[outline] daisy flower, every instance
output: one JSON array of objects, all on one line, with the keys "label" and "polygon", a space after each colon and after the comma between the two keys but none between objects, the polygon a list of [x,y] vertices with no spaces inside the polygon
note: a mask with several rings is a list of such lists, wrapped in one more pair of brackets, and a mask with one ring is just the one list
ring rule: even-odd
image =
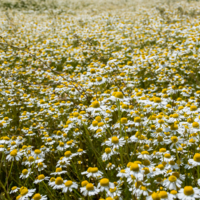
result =
[{"label": "daisy flower", "polygon": [[73,189],[77,189],[78,188],[78,184],[70,180],[66,181],[64,183],[65,187],[64,185],[62,192],[65,193],[69,191],[72,192]]},{"label": "daisy flower", "polygon": [[113,182],[112,184],[109,180],[110,179],[104,178],[100,180],[97,187],[102,193],[104,190],[108,192],[110,188],[114,188],[115,187]]},{"label": "daisy flower", "polygon": [[194,188],[191,186],[185,186],[185,187],[180,189],[178,195],[177,193],[178,199],[185,200],[192,200],[199,199],[200,197],[199,189],[198,188]]},{"label": "daisy flower", "polygon": [[80,192],[85,196],[93,196],[99,193],[99,189],[96,188],[92,183],[88,183],[88,181],[82,181],[81,186],[83,187],[80,187]]},{"label": "daisy flower", "polygon": [[31,199],[32,200],[47,200],[47,195],[41,195],[40,193],[36,193]]},{"label": "daisy flower", "polygon": [[125,143],[125,142],[124,138],[119,138],[119,136],[112,136],[114,137],[107,139],[109,140],[102,144],[103,145],[111,146],[113,149],[119,149],[119,147],[122,147]]},{"label": "daisy flower", "polygon": [[180,188],[181,186],[182,181],[177,178],[177,177],[173,175],[172,174],[169,178],[164,180],[163,182],[163,186],[170,190],[175,189],[176,191],[177,187]]}]

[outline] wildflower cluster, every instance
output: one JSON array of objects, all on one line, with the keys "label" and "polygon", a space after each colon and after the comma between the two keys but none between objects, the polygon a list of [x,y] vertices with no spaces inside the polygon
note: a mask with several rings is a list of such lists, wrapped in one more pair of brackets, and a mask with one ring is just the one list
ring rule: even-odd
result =
[{"label": "wildflower cluster", "polygon": [[42,21],[30,21],[21,14],[17,28],[9,25],[1,18],[0,59],[0,160],[0,190],[5,193],[7,199],[15,198],[19,200],[76,199],[121,200],[138,199],[151,200],[180,199],[187,200],[200,199],[200,74],[199,70],[200,44],[199,34],[200,26],[199,18],[189,16],[180,12],[180,8],[164,9],[162,13],[156,8],[146,10],[141,9],[134,13],[123,13],[119,15],[97,15],[92,17],[86,17],[80,26],[75,16],[70,18],[63,16],[52,21],[47,18]]}]

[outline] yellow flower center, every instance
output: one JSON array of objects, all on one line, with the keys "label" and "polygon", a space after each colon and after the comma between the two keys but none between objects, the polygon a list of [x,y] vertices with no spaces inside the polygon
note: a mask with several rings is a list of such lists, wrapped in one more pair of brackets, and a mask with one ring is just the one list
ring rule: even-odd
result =
[{"label": "yellow flower center", "polygon": [[135,181],[135,187],[138,188],[142,185],[142,182],[141,181],[137,181],[136,183]]},{"label": "yellow flower center", "polygon": [[94,187],[92,183],[88,183],[86,186],[86,188],[89,192],[90,191],[94,190]]},{"label": "yellow flower center", "polygon": [[28,189],[25,187],[22,189],[20,189],[20,195],[24,196],[25,195],[28,193]]},{"label": "yellow flower center", "polygon": [[162,142],[163,141],[163,137],[162,136],[158,136],[157,139],[158,142]]},{"label": "yellow flower center", "polygon": [[145,155],[149,155],[149,152],[147,151],[142,151],[141,154],[143,155],[147,154]]},{"label": "yellow flower center", "polygon": [[95,108],[101,107],[100,106],[100,105],[98,101],[94,101],[93,103],[92,101],[92,107]]},{"label": "yellow flower center", "polygon": [[150,165],[150,161],[148,160],[144,160],[143,163],[143,165],[148,166]]},{"label": "yellow flower center", "polygon": [[190,196],[190,195],[194,194],[194,191],[192,186],[185,186],[184,189],[184,193],[186,196]]},{"label": "yellow flower center", "polygon": [[199,128],[199,123],[197,122],[193,122],[192,125],[194,128]]},{"label": "yellow flower center", "polygon": [[35,160],[34,157],[30,156],[28,159],[29,162],[33,162]]},{"label": "yellow flower center", "polygon": [[143,170],[145,171],[144,174],[146,174],[150,173],[150,171],[148,167],[144,167]]},{"label": "yellow flower center", "polygon": [[67,151],[64,153],[65,157],[70,157],[72,153],[70,152],[72,151]]},{"label": "yellow flower center", "polygon": [[33,152],[36,154],[40,154],[41,152],[41,150],[37,149]]},{"label": "yellow flower center", "polygon": [[10,189],[13,190],[17,189],[17,186],[15,186]]},{"label": "yellow flower center", "polygon": [[161,170],[165,169],[164,168],[163,164],[159,164],[157,167]]},{"label": "yellow flower center", "polygon": [[179,140],[178,139],[176,136],[172,136],[171,139],[172,142],[175,143]]},{"label": "yellow flower center", "polygon": [[61,172],[62,170],[62,168],[56,168],[56,172]]},{"label": "yellow flower center", "polygon": [[121,118],[121,122],[122,124],[127,123],[127,118]]},{"label": "yellow flower center", "polygon": [[175,165],[175,162],[173,161],[169,161],[170,166],[171,165]]},{"label": "yellow flower center", "polygon": [[63,179],[61,177],[57,177],[55,181],[55,184],[58,185],[62,185],[63,183]]},{"label": "yellow flower center", "polygon": [[93,173],[94,173],[98,172],[98,168],[96,167],[92,167],[94,168],[91,168],[90,172]]},{"label": "yellow flower center", "polygon": [[121,92],[116,92],[115,95],[116,98],[118,98],[122,99],[123,97],[123,93]]},{"label": "yellow flower center", "polygon": [[81,186],[84,187],[88,184],[88,181],[86,180],[81,182]]},{"label": "yellow flower center", "polygon": [[15,157],[17,156],[17,150],[15,149],[10,152],[10,156]]},{"label": "yellow flower center", "polygon": [[200,153],[196,153],[193,158],[194,161],[199,162],[200,162]]},{"label": "yellow flower center", "polygon": [[109,190],[111,193],[115,192],[117,188],[115,186],[114,188],[110,188]]},{"label": "yellow flower center", "polygon": [[33,196],[33,200],[39,200],[43,197],[38,193],[37,193]]},{"label": "yellow flower center", "polygon": [[108,154],[112,151],[111,150],[110,148],[106,148],[105,151],[106,154]]},{"label": "yellow flower center", "polygon": [[161,199],[162,198],[167,198],[168,196],[167,192],[165,191],[160,191],[159,195]]},{"label": "yellow flower center", "polygon": [[133,163],[132,165],[131,163],[130,170],[132,171],[136,171],[134,172],[139,171],[139,165],[135,163]]},{"label": "yellow flower center", "polygon": [[197,106],[193,105],[191,106],[190,107],[190,111],[194,111],[197,110]]},{"label": "yellow flower center", "polygon": [[46,177],[42,174],[38,176],[38,180],[42,180]]},{"label": "yellow flower center", "polygon": [[29,174],[28,173],[28,171],[29,170],[26,169],[22,170],[22,174],[25,175]]},{"label": "yellow flower center", "polygon": [[100,185],[103,186],[108,186],[109,184],[109,180],[110,179],[104,178],[100,180]]},{"label": "yellow flower center", "polygon": [[173,124],[170,126],[171,130],[177,130],[178,129],[178,125],[174,124]]},{"label": "yellow flower center", "polygon": [[160,200],[160,198],[159,194],[154,192],[151,196],[153,200]]},{"label": "yellow flower center", "polygon": [[118,144],[119,142],[119,141],[118,137],[114,136],[113,136],[111,140],[113,142],[111,143]]},{"label": "yellow flower center", "polygon": [[98,125],[98,121],[94,120],[92,123],[93,126],[97,126]]},{"label": "yellow flower center", "polygon": [[154,100],[155,103],[160,103],[161,102],[161,98],[157,97],[155,97]]},{"label": "yellow flower center", "polygon": [[164,148],[162,148],[158,150],[160,151],[158,152],[162,153],[166,152],[166,149]]},{"label": "yellow flower center", "polygon": [[69,180],[65,182],[65,186],[68,187],[69,187],[74,183],[70,180]]},{"label": "yellow flower center", "polygon": [[178,194],[177,193],[177,191],[176,190],[172,190],[170,193],[174,195]]},{"label": "yellow flower center", "polygon": [[171,176],[167,179],[171,182],[176,182],[177,178],[173,175]]},{"label": "yellow flower center", "polygon": [[43,167],[43,163],[41,162],[37,164],[39,168],[40,166],[40,168]]},{"label": "yellow flower center", "polygon": [[171,155],[169,154],[165,154],[164,157],[167,158],[171,158]]},{"label": "yellow flower center", "polygon": [[141,122],[141,118],[139,117],[135,117],[134,120],[134,122],[139,123],[137,122]]}]

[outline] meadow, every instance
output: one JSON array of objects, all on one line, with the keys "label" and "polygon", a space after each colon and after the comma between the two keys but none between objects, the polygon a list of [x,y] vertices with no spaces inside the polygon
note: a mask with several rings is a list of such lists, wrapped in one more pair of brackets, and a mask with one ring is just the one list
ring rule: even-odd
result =
[{"label": "meadow", "polygon": [[61,0],[57,1],[45,0],[0,0],[0,200],[153,200],[191,200],[200,199],[200,62],[200,2],[189,0],[182,1],[158,0],[144,0],[136,1],[132,0],[100,1]]}]

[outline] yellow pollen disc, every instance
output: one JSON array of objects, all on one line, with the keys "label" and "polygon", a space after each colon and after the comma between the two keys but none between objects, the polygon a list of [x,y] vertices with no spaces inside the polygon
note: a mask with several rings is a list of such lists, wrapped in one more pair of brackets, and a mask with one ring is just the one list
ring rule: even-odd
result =
[{"label": "yellow pollen disc", "polygon": [[149,152],[147,151],[142,151],[141,154],[144,155],[146,154],[149,155]]},{"label": "yellow pollen disc", "polygon": [[141,118],[139,117],[135,117],[134,120],[134,122],[141,122]]},{"label": "yellow pollen disc", "polygon": [[22,170],[22,174],[25,175],[29,174],[28,173],[28,171],[29,170],[26,169]]},{"label": "yellow pollen disc", "polygon": [[171,139],[172,142],[175,143],[179,140],[178,139],[176,136],[172,136]]},{"label": "yellow pollen disc", "polygon": [[42,180],[46,177],[42,174],[38,176],[38,180]]},{"label": "yellow pollen disc", "polygon": [[190,107],[190,111],[194,111],[197,110],[197,106],[193,105]]},{"label": "yellow pollen disc", "polygon": [[121,92],[116,92],[115,95],[116,98],[118,98],[122,99],[123,97],[123,93]]},{"label": "yellow pollen disc", "polygon": [[167,179],[171,182],[176,182],[177,178],[176,177],[172,175],[173,176],[171,176]]},{"label": "yellow pollen disc", "polygon": [[111,193],[115,192],[117,188],[115,186],[114,188],[110,188],[109,190]]},{"label": "yellow pollen disc", "polygon": [[68,187],[69,187],[74,183],[70,180],[69,180],[65,182],[65,186]]},{"label": "yellow pollen disc", "polygon": [[17,150],[15,150],[17,149],[13,150],[10,152],[10,156],[15,157],[17,156]]},{"label": "yellow pollen disc", "polygon": [[184,193],[186,196],[190,196],[190,195],[194,194],[194,191],[192,186],[185,186],[184,189]]},{"label": "yellow pollen disc", "polygon": [[148,166],[150,165],[150,161],[148,160],[144,160],[143,163],[143,165]]},{"label": "yellow pollen disc", "polygon": [[94,173],[98,172],[98,168],[96,167],[92,167],[94,168],[91,168],[90,172],[93,173]]},{"label": "yellow pollen disc", "polygon": [[110,179],[104,178],[100,180],[100,185],[103,186],[108,186],[109,184],[109,180]]},{"label": "yellow pollen disc", "polygon": [[199,162],[200,162],[200,153],[196,153],[193,158],[194,161]]},{"label": "yellow pollen disc", "polygon": [[199,128],[199,123],[197,122],[193,122],[192,125],[192,127],[197,128]]},{"label": "yellow pollen disc", "polygon": [[176,190],[172,190],[170,193],[174,195],[178,194],[177,193],[177,191]]},{"label": "yellow pollen disc", "polygon": [[164,148],[162,148],[158,150],[160,151],[158,152],[162,153],[166,152],[166,149]]},{"label": "yellow pollen disc", "polygon": [[135,187],[138,188],[142,185],[142,182],[141,181],[137,181],[136,183],[135,181]]},{"label": "yellow pollen disc", "polygon": [[24,196],[25,195],[28,193],[28,189],[25,187],[21,190],[20,188],[20,195]]},{"label": "yellow pollen disc", "polygon": [[106,148],[105,151],[106,154],[108,154],[112,151],[111,150],[110,148]]},{"label": "yellow pollen disc", "polygon": [[121,122],[122,124],[127,123],[127,118],[121,118]]},{"label": "yellow pollen disc", "polygon": [[88,183],[86,186],[86,188],[89,192],[90,191],[94,190],[94,187],[92,183]]},{"label": "yellow pollen disc", "polygon": [[33,162],[35,160],[34,157],[30,156],[28,159],[29,162]]},{"label": "yellow pollen disc", "polygon": [[163,164],[159,164],[157,167],[161,170],[165,169],[164,168]]},{"label": "yellow pollen disc", "polygon": [[154,192],[151,196],[153,200],[160,200],[160,198],[159,194]]},{"label": "yellow pollen disc", "polygon": [[168,196],[167,192],[165,191],[160,191],[159,195],[161,199],[162,198],[167,198]]},{"label": "yellow pollen disc", "polygon": [[38,193],[37,193],[33,196],[33,200],[39,200],[43,197]]},{"label": "yellow pollen disc", "polygon": [[58,185],[62,185],[63,183],[63,179],[61,177],[57,177],[55,181],[55,184]]},{"label": "yellow pollen disc", "polygon": [[17,189],[17,186],[15,186],[10,189],[13,190]]},{"label": "yellow pollen disc", "polygon": [[70,152],[72,151],[67,151],[64,153],[65,157],[70,157],[72,153]]},{"label": "yellow pollen disc", "polygon": [[171,165],[175,165],[175,162],[173,161],[169,161],[170,166]]},{"label": "yellow pollen disc", "polygon": [[62,168],[56,168],[56,172],[61,172],[62,170]]},{"label": "yellow pollen disc", "polygon": [[163,141],[163,137],[162,136],[158,136],[157,139],[158,142],[162,142]]},{"label": "yellow pollen disc", "polygon": [[130,170],[133,171],[139,171],[139,165],[135,163],[133,163],[132,165],[131,163]]},{"label": "yellow pollen disc", "polygon": [[161,102],[161,98],[157,97],[155,98],[154,99],[155,104],[156,103],[160,103]]},{"label": "yellow pollen disc", "polygon": [[165,154],[164,157],[167,158],[171,158],[171,155],[169,154]]},{"label": "yellow pollen disc", "polygon": [[41,150],[37,149],[33,152],[36,154],[40,154],[41,152]]},{"label": "yellow pollen disc", "polygon": [[95,108],[101,107],[100,106],[100,105],[98,101],[94,101],[93,103],[92,101],[92,107]]},{"label": "yellow pollen disc", "polygon": [[86,180],[81,182],[81,186],[84,187],[88,184],[88,181]]},{"label": "yellow pollen disc", "polygon": [[117,144],[119,143],[119,141],[118,137],[114,136],[113,136],[111,140],[112,143]]}]

